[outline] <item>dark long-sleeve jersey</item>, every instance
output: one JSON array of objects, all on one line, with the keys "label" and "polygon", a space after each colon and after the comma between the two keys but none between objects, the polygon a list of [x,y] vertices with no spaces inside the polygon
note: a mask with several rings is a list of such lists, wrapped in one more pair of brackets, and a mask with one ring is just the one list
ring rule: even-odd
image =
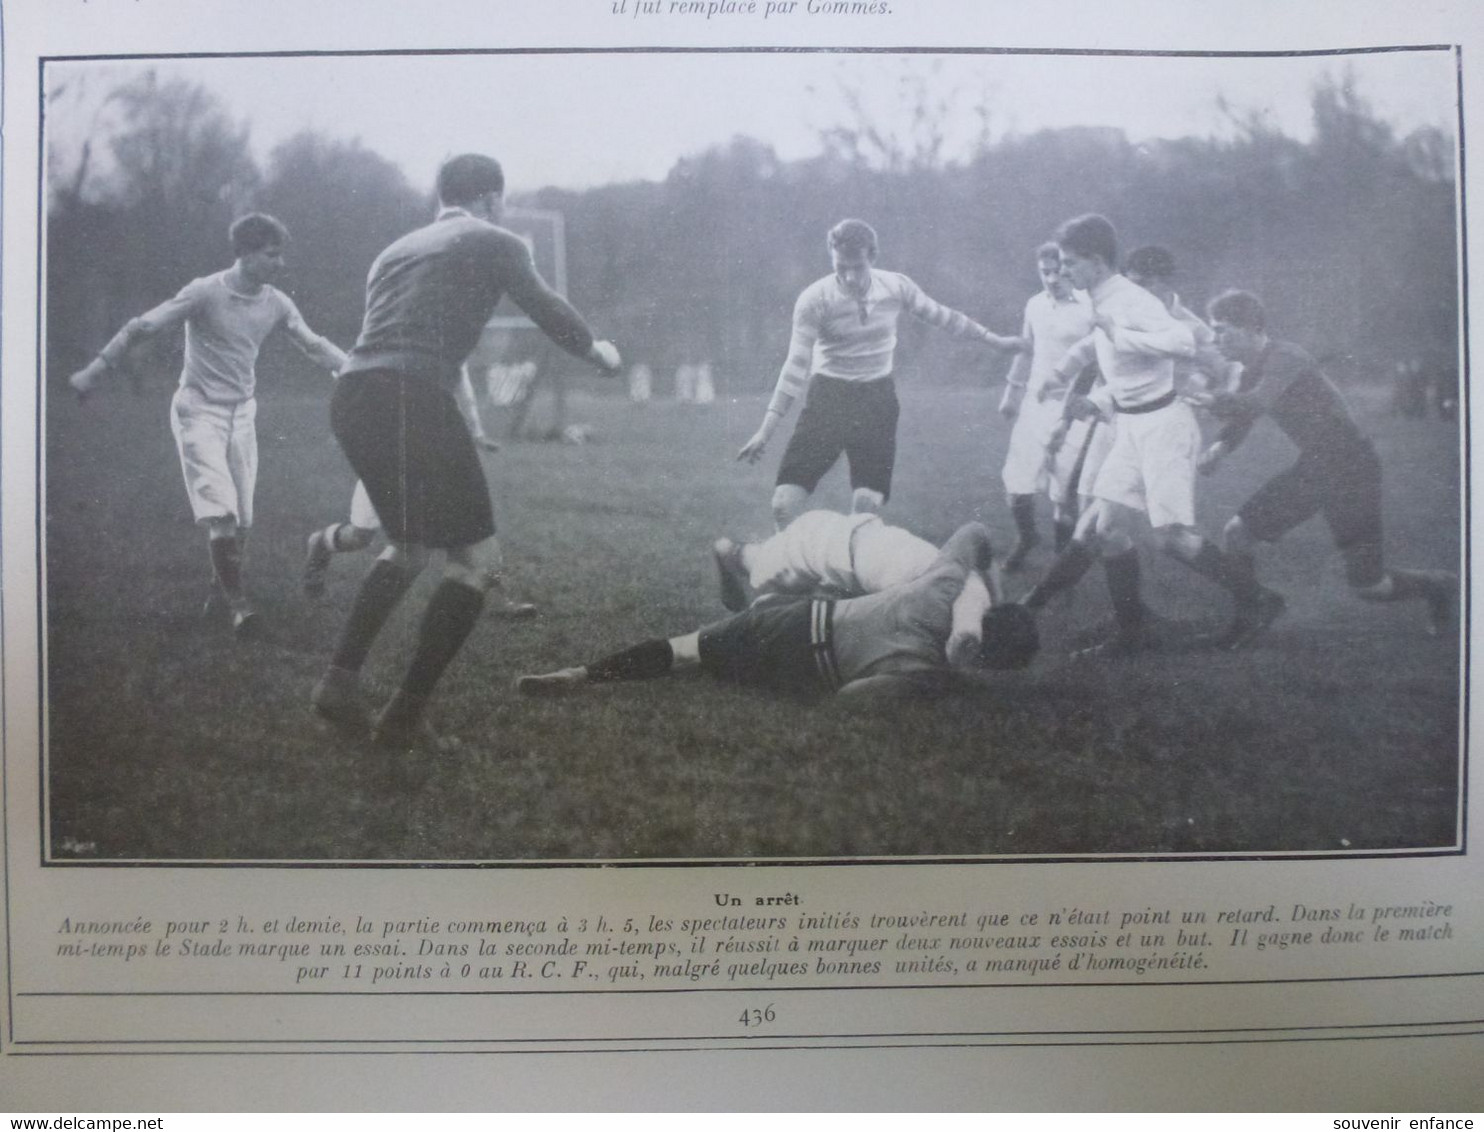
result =
[{"label": "dark long-sleeve jersey", "polygon": [[444,209],[434,222],[395,241],[378,256],[369,273],[363,327],[343,374],[384,368],[438,381],[452,390],[462,366],[504,294],[509,296],[555,343],[578,357],[588,353],[594,338],[580,314],[540,279],[525,243],[513,233],[476,218],[459,208]]},{"label": "dark long-sleeve jersey", "polygon": [[1244,370],[1238,392],[1218,394],[1210,409],[1224,423],[1218,437],[1230,450],[1241,443],[1260,416],[1268,416],[1305,456],[1320,460],[1344,458],[1368,443],[1353,418],[1342,394],[1320,369],[1318,364],[1305,350],[1289,342],[1271,341],[1255,363]]}]

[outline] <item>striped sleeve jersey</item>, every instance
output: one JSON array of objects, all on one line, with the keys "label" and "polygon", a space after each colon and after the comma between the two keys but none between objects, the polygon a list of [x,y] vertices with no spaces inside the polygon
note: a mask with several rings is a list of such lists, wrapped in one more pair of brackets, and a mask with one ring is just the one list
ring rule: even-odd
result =
[{"label": "striped sleeve jersey", "polygon": [[817,374],[847,381],[872,381],[892,374],[899,317],[905,312],[961,338],[985,334],[984,328],[967,316],[932,299],[905,274],[873,269],[870,287],[863,298],[847,293],[833,274],[820,279],[804,290],[794,306],[792,343],[777,386],[778,392],[796,397],[803,391],[811,375]]}]

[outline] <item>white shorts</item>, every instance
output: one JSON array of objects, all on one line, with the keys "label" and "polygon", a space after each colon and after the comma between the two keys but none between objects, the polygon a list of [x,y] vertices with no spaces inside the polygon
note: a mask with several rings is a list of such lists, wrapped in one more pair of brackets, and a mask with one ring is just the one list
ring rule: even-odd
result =
[{"label": "white shorts", "polygon": [[877,514],[863,513],[848,515],[822,510],[804,512],[783,531],[756,545],[749,580],[758,593],[809,593],[823,588],[847,594],[873,593],[922,575],[939,555],[936,547],[904,530],[885,524]]},{"label": "white shorts", "polygon": [[1002,476],[1007,495],[1033,495],[1047,490],[1050,482],[1046,458],[1047,443],[1063,413],[1063,400],[1059,398],[1040,400],[1034,390],[1028,390],[1021,400],[1019,411],[1013,426]]},{"label": "white shorts", "polygon": [[1114,423],[1100,420],[1078,420],[1073,422],[1061,447],[1058,451],[1047,488],[1048,494],[1054,501],[1064,504],[1074,503],[1077,496],[1089,496],[1098,474],[1113,444],[1115,432]]},{"label": "white shorts", "polygon": [[252,526],[253,504],[258,458],[255,424],[256,402],[252,398],[236,404],[220,404],[207,401],[193,388],[179,388],[172,399],[170,422],[179,453],[184,481],[195,520],[199,523],[231,518],[241,529]]},{"label": "white shorts", "polygon": [[1096,478],[1092,493],[1095,497],[1148,513],[1150,526],[1194,525],[1194,486],[1201,441],[1200,427],[1190,405],[1176,400],[1162,409],[1142,414],[1118,413],[1113,445]]},{"label": "white shorts", "polygon": [[361,529],[375,531],[381,528],[381,522],[363,482],[358,480],[355,486],[349,512],[349,521],[352,526]]}]

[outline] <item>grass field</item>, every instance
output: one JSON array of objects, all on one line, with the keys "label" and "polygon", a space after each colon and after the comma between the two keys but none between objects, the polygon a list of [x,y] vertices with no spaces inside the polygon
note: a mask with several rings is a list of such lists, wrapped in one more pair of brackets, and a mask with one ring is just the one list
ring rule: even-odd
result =
[{"label": "grass field", "polygon": [[[646,637],[680,633],[721,615],[708,549],[715,535],[763,536],[778,445],[756,469],[730,460],[759,417],[762,401],[640,408],[593,392],[573,398],[573,418],[594,425],[596,442],[582,447],[522,442],[486,458],[514,594],[541,604],[533,622],[482,621],[443,683],[436,720],[464,741],[459,756],[403,774],[315,721],[307,701],[370,556],[337,557],[325,597],[310,603],[297,588],[305,534],[346,509],[353,480],[329,434],[323,400],[266,396],[259,413],[262,463],[248,581],[264,615],[262,639],[240,643],[200,613],[209,578],[203,539],[190,520],[166,421],[165,389],[137,398],[117,387],[82,407],[55,396],[47,423],[46,578],[50,850],[57,859],[485,860],[1260,853],[1454,846],[1459,822],[1459,642],[1427,638],[1418,606],[1369,606],[1350,598],[1323,524],[1309,523],[1260,560],[1266,580],[1288,596],[1289,612],[1253,650],[1228,656],[1185,647],[1116,662],[1069,660],[1076,639],[1107,614],[1100,572],[1043,617],[1043,653],[1030,669],[946,700],[867,710],[836,703],[810,705],[689,680],[627,685],[553,703],[515,699],[512,677],[584,660]],[[996,474],[1008,432],[992,411],[998,392],[938,391],[905,388],[897,487],[888,516],[935,541],[977,516],[1005,543],[1009,525]],[[1460,548],[1460,474],[1456,426],[1384,416],[1375,401],[1357,398],[1387,470],[1388,555],[1398,564],[1455,568]],[[1202,523],[1214,532],[1262,477],[1288,462],[1288,445],[1264,424],[1217,478],[1202,482]],[[1177,566],[1144,558],[1150,603],[1177,622],[1214,625],[1227,616],[1223,597]],[[385,691],[400,677],[432,572],[378,642],[367,676]],[[849,495],[838,468],[816,498],[841,508]]]}]

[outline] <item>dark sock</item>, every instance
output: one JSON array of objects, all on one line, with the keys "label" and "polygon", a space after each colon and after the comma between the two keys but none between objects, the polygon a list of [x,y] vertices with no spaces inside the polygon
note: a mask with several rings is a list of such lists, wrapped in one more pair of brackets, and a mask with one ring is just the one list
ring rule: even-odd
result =
[{"label": "dark sock", "polygon": [[1193,559],[1180,559],[1190,568],[1229,591],[1239,606],[1248,605],[1256,599],[1259,587],[1251,559],[1243,556],[1228,555],[1203,539],[1199,550]]},{"label": "dark sock", "polygon": [[1054,595],[1075,585],[1098,558],[1084,543],[1073,541],[1054,560],[1047,573],[1025,598],[1023,604],[1035,611],[1042,608]]},{"label": "dark sock", "polygon": [[423,617],[414,654],[401,686],[403,694],[410,697],[427,698],[479,619],[485,600],[484,591],[446,577],[433,593]]},{"label": "dark sock", "polygon": [[215,576],[224,593],[232,600],[242,597],[241,570],[241,553],[237,539],[233,536],[209,538],[209,550]]},{"label": "dark sock", "polygon": [[1115,620],[1121,632],[1134,632],[1141,628],[1143,623],[1144,606],[1141,597],[1141,568],[1137,550],[1132,548],[1119,554],[1104,558],[1103,563]]},{"label": "dark sock", "polygon": [[673,648],[668,640],[652,639],[601,659],[586,666],[589,681],[596,682],[649,679],[664,676],[670,672],[674,659]]},{"label": "dark sock", "polygon": [[1075,521],[1061,520],[1054,523],[1054,550],[1059,554],[1070,544],[1075,530]]},{"label": "dark sock", "polygon": [[1035,495],[1017,494],[1010,497],[1011,512],[1018,538],[1022,544],[1034,543],[1037,539],[1035,505],[1036,499]]},{"label": "dark sock", "polygon": [[404,595],[413,577],[400,566],[383,559],[378,559],[362,583],[354,601],[349,617],[344,627],[331,663],[337,667],[359,672],[371,647],[389,615]]},{"label": "dark sock", "polygon": [[344,549],[339,542],[340,531],[345,524],[336,522],[329,525],[321,532],[323,541],[331,552],[339,552]]}]

